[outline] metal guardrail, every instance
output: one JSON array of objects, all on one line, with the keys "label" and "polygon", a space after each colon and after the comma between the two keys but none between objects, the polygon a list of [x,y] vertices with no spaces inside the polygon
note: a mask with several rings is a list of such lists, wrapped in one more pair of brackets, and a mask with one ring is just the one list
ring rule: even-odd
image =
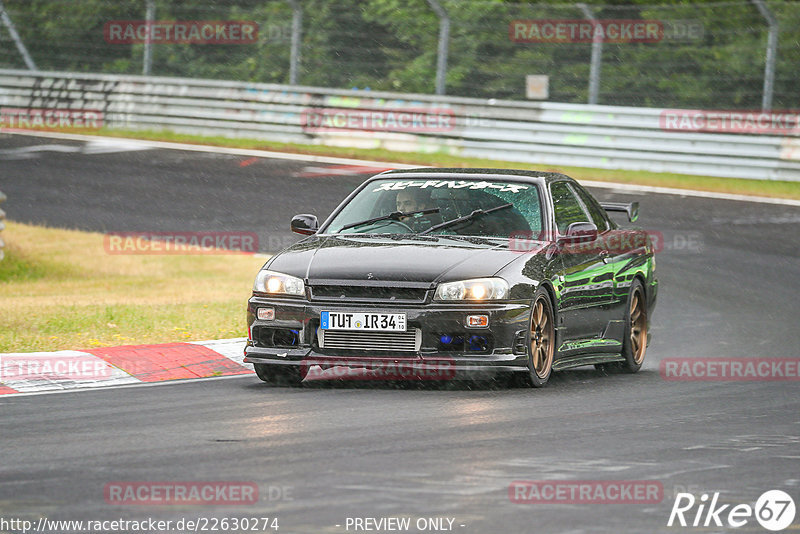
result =
[{"label": "metal guardrail", "polygon": [[[0,208],[0,233],[5,227],[5,212]],[[0,260],[4,259],[4,251],[3,249],[5,244],[1,233],[0,235]],[[0,191],[0,204],[2,204],[7,198],[5,194]]]},{"label": "metal guardrail", "polygon": [[[140,76],[0,70],[0,109],[49,109],[94,110],[101,114],[103,125],[111,128],[167,130],[183,133],[255,138],[294,143],[445,153],[452,155],[554,165],[636,170],[757,179],[800,180],[800,137],[793,135],[763,135],[666,131],[662,126],[662,109],[570,104],[502,101],[457,97],[346,90],[239,82]],[[345,115],[361,112],[384,118],[393,113],[412,112],[445,117],[446,125],[440,128],[398,128],[381,127],[369,130],[356,125],[319,128],[309,124],[309,116],[316,111],[324,114],[339,111]]]}]

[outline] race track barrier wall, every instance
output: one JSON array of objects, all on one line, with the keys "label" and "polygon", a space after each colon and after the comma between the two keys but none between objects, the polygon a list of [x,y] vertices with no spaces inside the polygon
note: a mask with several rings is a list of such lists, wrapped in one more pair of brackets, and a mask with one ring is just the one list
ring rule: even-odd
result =
[{"label": "race track barrier wall", "polygon": [[304,144],[445,153],[451,155],[553,165],[636,170],[769,180],[800,180],[800,129],[796,124],[763,133],[728,133],[687,131],[672,127],[665,119],[671,113],[692,117],[693,111],[541,102],[523,102],[238,82],[142,76],[0,70],[0,128],[26,127],[18,118],[26,114],[52,115],[54,110],[73,110],[60,116],[61,127],[105,127],[141,130],[169,130],[180,133],[251,138]]}]

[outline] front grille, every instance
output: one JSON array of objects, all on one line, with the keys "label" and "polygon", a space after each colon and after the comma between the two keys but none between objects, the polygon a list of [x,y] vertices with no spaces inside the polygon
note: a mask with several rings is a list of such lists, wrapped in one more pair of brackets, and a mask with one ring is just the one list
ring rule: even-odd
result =
[{"label": "front grille", "polygon": [[317,285],[313,285],[311,288],[312,299],[319,300],[341,300],[352,299],[376,301],[405,301],[424,302],[426,297],[427,288],[389,287],[361,286]]},{"label": "front grille", "polygon": [[329,349],[359,351],[411,352],[415,352],[419,350],[421,343],[421,329],[402,332],[341,331],[318,329],[318,340],[320,349]]}]

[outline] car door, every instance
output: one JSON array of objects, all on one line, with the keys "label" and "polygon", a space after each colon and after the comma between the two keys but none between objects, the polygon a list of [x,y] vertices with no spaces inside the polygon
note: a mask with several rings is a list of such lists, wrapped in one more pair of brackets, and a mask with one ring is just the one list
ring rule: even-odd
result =
[{"label": "car door", "polygon": [[610,320],[619,320],[624,311],[627,301],[629,281],[626,281],[623,271],[631,255],[632,248],[625,239],[624,231],[622,231],[610,220],[605,211],[589,192],[577,184],[570,184],[586,210],[589,214],[593,223],[598,227],[598,247],[602,248],[605,262],[609,267],[613,275],[614,286],[609,301]]},{"label": "car door", "polygon": [[[561,299],[559,314],[559,325],[562,329],[561,341],[595,338],[601,336],[609,319],[609,305],[613,297],[613,269],[606,262],[607,252],[602,245],[602,240],[598,234],[598,239],[590,243],[583,243],[578,246],[559,246],[559,254],[562,274]],[[570,224],[577,222],[594,222],[567,181],[557,181],[550,184],[550,190],[553,206],[555,241],[565,235]]]}]

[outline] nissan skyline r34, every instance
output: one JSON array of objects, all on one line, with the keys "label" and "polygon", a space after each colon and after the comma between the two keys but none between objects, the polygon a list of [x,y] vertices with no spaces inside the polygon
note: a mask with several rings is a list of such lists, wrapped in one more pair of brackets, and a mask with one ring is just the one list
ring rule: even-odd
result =
[{"label": "nissan skyline r34", "polygon": [[653,245],[644,230],[620,227],[607,211],[623,212],[632,223],[638,215],[638,203],[600,203],[574,179],[559,173],[489,169],[422,169],[386,171],[369,179],[348,196],[321,225],[314,215],[296,215],[291,222],[292,231],[308,236],[269,259],[257,275],[247,310],[248,335],[244,362],[252,363],[259,378],[273,384],[299,385],[310,372],[323,372],[341,366],[388,378],[451,377],[487,373],[519,380],[535,388],[546,385],[553,371],[591,364],[610,371],[637,372],[642,365],[649,339],[649,321],[658,296]]}]

